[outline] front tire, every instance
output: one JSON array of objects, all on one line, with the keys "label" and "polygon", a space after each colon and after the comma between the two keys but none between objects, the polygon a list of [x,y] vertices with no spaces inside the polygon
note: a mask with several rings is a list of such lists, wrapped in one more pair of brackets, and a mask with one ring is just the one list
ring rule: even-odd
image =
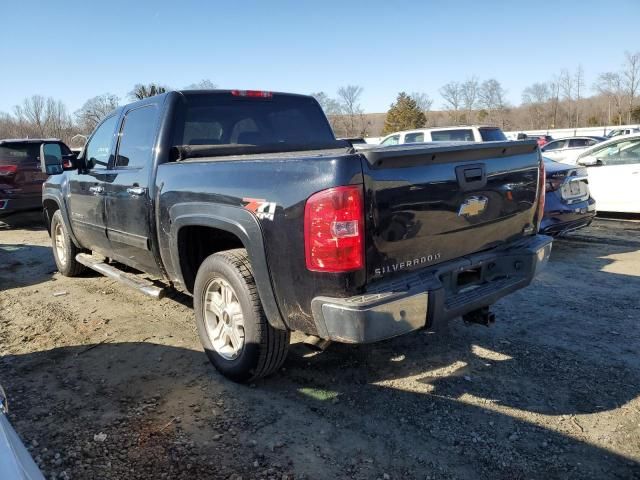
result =
[{"label": "front tire", "polygon": [[198,269],[194,287],[194,307],[198,332],[205,351],[211,362],[221,374],[234,381],[246,382],[269,375],[279,369],[286,357],[290,339],[290,331],[272,328],[262,308],[246,249],[235,249],[214,254],[206,258]]},{"label": "front tire", "polygon": [[75,245],[69,235],[63,220],[62,214],[60,210],[56,210],[51,219],[51,236],[53,252],[56,265],[60,273],[65,276],[72,277],[77,276],[86,270],[85,266],[76,261],[76,255],[81,252]]}]

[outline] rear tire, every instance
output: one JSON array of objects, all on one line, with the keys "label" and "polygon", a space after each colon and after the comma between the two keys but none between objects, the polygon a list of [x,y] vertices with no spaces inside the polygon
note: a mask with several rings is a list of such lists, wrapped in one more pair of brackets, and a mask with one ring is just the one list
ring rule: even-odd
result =
[{"label": "rear tire", "polygon": [[76,261],[76,255],[82,251],[76,247],[68,233],[60,210],[56,210],[51,219],[51,234],[52,246],[55,262],[59,272],[65,276],[70,277],[76,276],[84,272],[86,268],[85,266]]},{"label": "rear tire", "polygon": [[204,349],[211,362],[222,375],[236,382],[246,382],[269,375],[279,369],[287,355],[291,332],[273,328],[268,321],[262,307],[246,250],[242,249],[234,249],[214,254],[206,258],[198,269],[194,287],[194,305],[197,328]]}]

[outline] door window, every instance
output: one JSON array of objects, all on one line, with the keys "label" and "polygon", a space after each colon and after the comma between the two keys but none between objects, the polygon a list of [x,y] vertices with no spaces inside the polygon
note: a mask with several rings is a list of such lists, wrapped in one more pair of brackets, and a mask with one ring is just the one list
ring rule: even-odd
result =
[{"label": "door window", "polygon": [[155,138],[157,111],[155,105],[151,105],[129,111],[125,117],[123,126],[121,131],[119,145],[116,160],[116,167],[141,168],[145,166],[150,160]]},{"label": "door window", "polygon": [[561,141],[556,141],[550,142],[544,146],[542,150],[546,152],[547,151],[555,150],[560,149],[565,147],[566,141],[564,140],[559,140]]},{"label": "door window", "polygon": [[632,140],[625,140],[608,146],[593,153],[593,154],[603,165],[623,165],[640,163],[640,139],[634,139]]},{"label": "door window", "polygon": [[405,138],[404,143],[420,143],[424,142],[424,133],[420,132],[416,132],[414,133],[409,133],[405,134]]},{"label": "door window", "polygon": [[396,145],[399,143],[399,135],[394,135],[390,137],[389,137],[382,142],[381,145],[387,146]]},{"label": "door window", "polygon": [[569,148],[587,147],[595,143],[594,141],[587,139],[572,139],[570,140],[569,141]]},{"label": "door window", "polygon": [[117,117],[115,115],[106,119],[96,130],[87,144],[85,152],[86,165],[87,169],[102,169],[107,168],[109,161],[112,140],[116,124]]}]

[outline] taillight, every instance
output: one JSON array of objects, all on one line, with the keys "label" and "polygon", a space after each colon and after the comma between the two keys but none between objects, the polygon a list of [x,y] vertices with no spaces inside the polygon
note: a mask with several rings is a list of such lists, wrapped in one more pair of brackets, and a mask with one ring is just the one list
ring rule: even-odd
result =
[{"label": "taillight", "polygon": [[539,170],[538,189],[539,193],[538,206],[538,218],[541,220],[544,214],[545,198],[545,190],[546,190],[545,186],[546,178],[544,161],[541,160],[539,166]]},{"label": "taillight", "polygon": [[565,179],[561,177],[559,178],[547,178],[545,184],[546,189],[545,187],[546,192],[552,192],[558,190],[561,186],[564,180]]},{"label": "taillight", "polygon": [[321,191],[308,198],[305,207],[304,230],[306,266],[308,270],[322,272],[345,272],[361,269],[364,265],[364,230],[363,207],[363,194],[361,186],[341,186]]},{"label": "taillight", "polygon": [[231,93],[232,96],[244,97],[269,99],[273,97],[273,93],[268,91],[248,90],[232,90]]},{"label": "taillight", "polygon": [[15,174],[17,172],[18,166],[16,165],[0,165],[0,176],[7,176]]}]

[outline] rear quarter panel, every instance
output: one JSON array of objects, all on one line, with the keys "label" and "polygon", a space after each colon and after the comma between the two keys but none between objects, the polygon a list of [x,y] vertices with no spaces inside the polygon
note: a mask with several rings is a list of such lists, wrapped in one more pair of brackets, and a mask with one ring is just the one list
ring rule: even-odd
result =
[{"label": "rear quarter panel", "polygon": [[[316,273],[308,271],[305,266],[303,225],[305,200],[315,192],[335,186],[362,183],[362,168],[360,155],[346,155],[341,152],[309,154],[296,153],[296,155],[250,156],[212,160],[193,160],[159,165],[157,175],[159,239],[161,256],[169,277],[175,282],[182,284],[180,267],[172,253],[171,239],[177,237],[178,232],[174,225],[177,205],[198,204],[213,212],[218,204],[248,211],[258,219],[264,243],[271,284],[283,319],[289,327],[309,333],[316,333],[311,314],[311,299],[317,295],[346,296],[355,293],[365,280],[364,272],[345,274]],[[273,204],[272,215],[259,215],[251,210],[256,199]]]}]

